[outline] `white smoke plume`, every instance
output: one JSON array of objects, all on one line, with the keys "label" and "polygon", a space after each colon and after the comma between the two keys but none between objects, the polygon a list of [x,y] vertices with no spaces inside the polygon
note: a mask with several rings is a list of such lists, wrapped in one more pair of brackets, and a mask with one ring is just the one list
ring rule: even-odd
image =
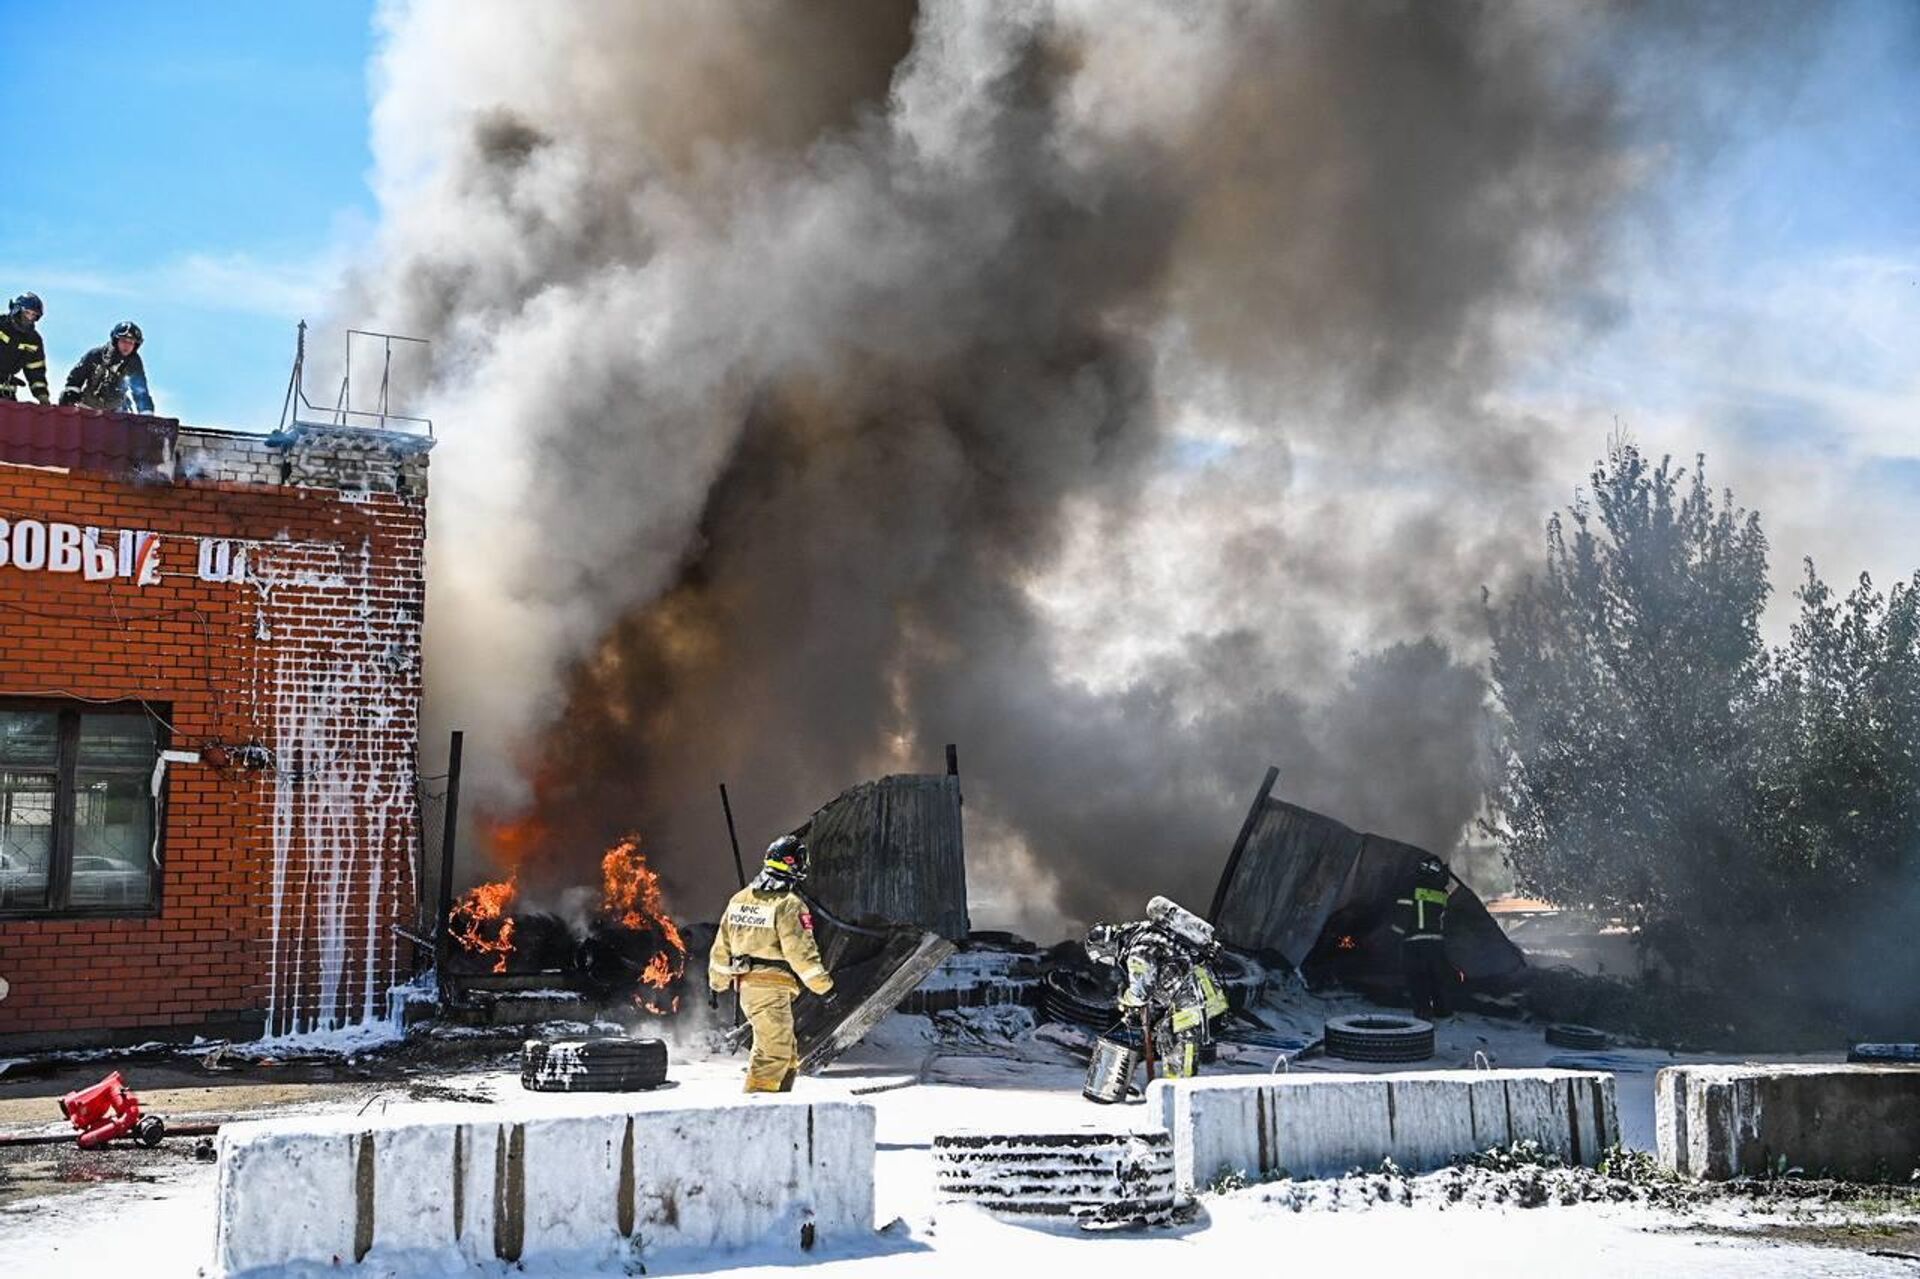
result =
[{"label": "white smoke plume", "polygon": [[1532,556],[1550,427],[1499,407],[1513,371],[1608,321],[1615,304],[1603,285],[1613,227],[1712,121],[1668,74],[1677,58],[1746,59],[1792,38],[1773,7],[1015,0],[1005,3],[500,4],[422,0],[383,9],[374,124],[383,241],[346,305],[375,325],[436,342],[429,683],[433,718],[469,730],[470,790],[500,813],[531,805],[535,887],[586,879],[611,836],[638,829],[691,914],[732,879],[712,784],[729,780],[751,845],[874,771],[938,768],[942,742],[960,743],[977,898],[1032,927],[1129,911],[1160,890],[1203,908],[1248,794],[1272,761],[1288,796],[1401,837],[1450,847],[1478,805],[1481,684],[1454,651],[1479,644],[1478,589]]}]

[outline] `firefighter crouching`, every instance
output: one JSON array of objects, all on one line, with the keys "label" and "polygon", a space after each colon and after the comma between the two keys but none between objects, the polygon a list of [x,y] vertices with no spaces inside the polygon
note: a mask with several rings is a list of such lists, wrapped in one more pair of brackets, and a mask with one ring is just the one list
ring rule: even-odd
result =
[{"label": "firefighter crouching", "polygon": [[1430,853],[1416,865],[1402,895],[1396,900],[1393,930],[1400,935],[1403,974],[1414,1016],[1425,1019],[1451,1016],[1450,988],[1455,976],[1446,957],[1444,939],[1448,899],[1452,877],[1448,865]]},{"label": "firefighter crouching", "polygon": [[1211,1021],[1228,1011],[1228,1000],[1207,963],[1219,951],[1211,925],[1168,899],[1156,896],[1148,903],[1146,920],[1129,924],[1099,924],[1090,929],[1085,945],[1091,959],[1121,968],[1124,985],[1117,1002],[1122,1015],[1133,1021],[1144,1013],[1151,1030],[1154,1052],[1165,1077],[1190,1077],[1197,1073],[1200,1049],[1208,1041]]},{"label": "firefighter crouching", "polygon": [[745,888],[734,895],[725,908],[709,959],[709,984],[716,993],[733,986],[753,1033],[745,1092],[790,1092],[798,1065],[792,1006],[803,984],[817,995],[826,996],[834,988],[814,938],[811,913],[795,890],[806,874],[807,852],[804,842],[791,835],[776,839],[767,849],[763,871]]}]

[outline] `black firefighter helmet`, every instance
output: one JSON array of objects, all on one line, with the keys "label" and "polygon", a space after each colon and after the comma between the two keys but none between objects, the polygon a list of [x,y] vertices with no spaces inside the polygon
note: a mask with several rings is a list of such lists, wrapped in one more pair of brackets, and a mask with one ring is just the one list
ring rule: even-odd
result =
[{"label": "black firefighter helmet", "polygon": [[799,883],[806,878],[808,863],[808,850],[806,844],[796,835],[784,835],[772,841],[765,852],[764,870],[794,883]]}]

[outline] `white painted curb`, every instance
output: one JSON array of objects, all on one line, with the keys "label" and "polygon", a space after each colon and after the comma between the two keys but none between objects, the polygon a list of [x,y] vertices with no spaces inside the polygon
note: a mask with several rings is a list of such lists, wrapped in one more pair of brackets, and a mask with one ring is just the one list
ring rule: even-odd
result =
[{"label": "white painted curb", "polygon": [[332,1116],[229,1125],[220,1130],[215,1270],[234,1277],[313,1267],[429,1266],[454,1269],[499,1261],[589,1267],[754,1246],[801,1254],[804,1247],[864,1239],[873,1230],[874,1114],[869,1105],[766,1100],[754,1104],[692,1109],[540,1114],[509,1107],[465,1107],[411,1120]]},{"label": "white painted curb", "polygon": [[1429,1171],[1476,1152],[1530,1140],[1571,1164],[1592,1164],[1619,1139],[1614,1077],[1608,1073],[1549,1070],[1497,1070],[1383,1074],[1306,1074],[1154,1081],[1147,1103],[1173,1135],[1177,1181],[1182,1189],[1204,1189],[1225,1172],[1252,1179],[1338,1176],[1356,1167],[1376,1167],[1386,1157],[1407,1171]]}]

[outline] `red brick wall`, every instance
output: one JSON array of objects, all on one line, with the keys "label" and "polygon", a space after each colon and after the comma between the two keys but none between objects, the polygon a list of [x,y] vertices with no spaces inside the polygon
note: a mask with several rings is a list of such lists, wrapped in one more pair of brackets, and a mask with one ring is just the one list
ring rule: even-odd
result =
[{"label": "red brick wall", "polygon": [[[0,465],[0,520],[32,519],[161,533],[161,579],[150,586],[0,566],[0,695],[138,698],[169,705],[175,750],[258,741],[276,753],[271,768],[176,762],[167,771],[158,914],[143,919],[0,919],[0,974],[12,988],[0,1005],[0,1045],[126,1040],[134,1034],[265,1019],[271,1032],[323,1028],[385,1014],[385,992],[411,960],[390,925],[412,919],[417,808],[414,788],[420,672],[425,502],[416,496],[228,483],[137,484],[128,479]],[[248,545],[247,582],[202,582],[197,572],[199,538],[243,539]]]}]

